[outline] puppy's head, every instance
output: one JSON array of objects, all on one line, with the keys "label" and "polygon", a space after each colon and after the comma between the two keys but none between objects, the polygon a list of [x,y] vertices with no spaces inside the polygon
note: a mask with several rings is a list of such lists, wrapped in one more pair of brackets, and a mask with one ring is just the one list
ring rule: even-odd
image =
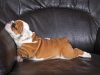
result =
[{"label": "puppy's head", "polygon": [[5,26],[5,30],[13,37],[17,37],[21,35],[25,30],[29,31],[29,26],[25,21],[21,20],[15,20],[17,21],[12,21],[8,22]]},{"label": "puppy's head", "polygon": [[9,33],[14,32],[17,36],[17,34],[21,34],[23,31],[24,30],[30,30],[29,27],[29,26],[25,21],[21,20],[15,20],[17,21],[12,21],[8,22],[5,26],[5,30],[9,32]]},{"label": "puppy's head", "polygon": [[12,21],[11,28],[12,31],[17,35],[17,34],[21,34],[23,31],[24,25],[22,24],[24,24],[22,20],[15,20],[17,21]]}]

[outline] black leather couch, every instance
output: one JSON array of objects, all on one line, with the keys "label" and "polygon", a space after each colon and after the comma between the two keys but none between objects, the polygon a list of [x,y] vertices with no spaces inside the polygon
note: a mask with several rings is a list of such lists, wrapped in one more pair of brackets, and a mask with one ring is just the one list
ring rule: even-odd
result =
[{"label": "black leather couch", "polygon": [[[0,75],[100,75],[100,29],[99,30],[100,24],[100,0],[0,0]],[[5,24],[10,21],[12,20],[16,20],[17,19],[21,19],[29,23],[30,26],[32,31],[34,31],[39,35],[42,37],[49,37],[53,38],[66,36],[67,37],[68,37],[71,42],[73,46],[73,47],[77,47],[91,53],[92,54],[92,58],[91,59],[81,58],[77,58],[70,60],[62,60],[58,59],[52,60],[47,60],[39,62],[35,62],[27,60],[23,60],[25,61],[21,63],[18,63],[16,60],[16,46],[13,40],[10,36],[4,29]]]}]

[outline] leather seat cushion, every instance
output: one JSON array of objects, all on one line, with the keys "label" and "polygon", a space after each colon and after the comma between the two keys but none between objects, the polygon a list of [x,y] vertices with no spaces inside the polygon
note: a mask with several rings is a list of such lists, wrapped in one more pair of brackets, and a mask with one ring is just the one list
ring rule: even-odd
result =
[{"label": "leather seat cushion", "polygon": [[51,74],[56,75],[99,75],[100,73],[100,60],[97,59],[100,59],[100,56],[96,55],[92,55],[92,59],[76,58],[72,60],[62,60],[58,59],[42,61],[38,62],[28,61],[27,60],[22,63],[18,63],[15,68],[11,73],[10,75],[53,75]]}]

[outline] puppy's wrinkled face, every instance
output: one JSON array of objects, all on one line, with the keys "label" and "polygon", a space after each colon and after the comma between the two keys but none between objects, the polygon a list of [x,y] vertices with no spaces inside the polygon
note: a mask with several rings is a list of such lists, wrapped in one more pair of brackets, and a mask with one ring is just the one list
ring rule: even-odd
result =
[{"label": "puppy's wrinkled face", "polygon": [[[21,37],[19,36],[23,33],[24,27],[25,29],[24,24],[28,25],[27,26],[29,25],[25,23],[23,22],[25,21],[19,20],[13,21],[13,20],[9,22],[5,25],[5,30],[10,34],[12,38],[16,38]],[[26,28],[27,28],[27,27],[26,26]]]},{"label": "puppy's wrinkled face", "polygon": [[9,22],[5,25],[5,29],[9,34],[13,34],[17,35],[22,33],[23,31],[24,25],[24,21],[20,20],[15,20],[17,21],[11,21]]},{"label": "puppy's wrinkled face", "polygon": [[18,38],[23,37],[23,39],[24,39],[32,35],[32,32],[29,27],[28,23],[24,22],[26,21],[20,20],[14,20],[16,21],[11,21],[6,24],[5,26],[5,30],[10,34],[12,38],[16,39],[20,39]]},{"label": "puppy's wrinkled face", "polygon": [[23,31],[23,21],[19,20],[17,20],[11,24],[11,30],[17,35],[22,33]]}]

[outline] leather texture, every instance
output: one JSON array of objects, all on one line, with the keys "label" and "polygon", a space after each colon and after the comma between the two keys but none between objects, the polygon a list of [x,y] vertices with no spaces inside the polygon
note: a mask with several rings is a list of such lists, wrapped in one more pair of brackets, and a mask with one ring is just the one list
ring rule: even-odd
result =
[{"label": "leather texture", "polygon": [[100,27],[97,32],[97,35],[95,45],[95,49],[98,54],[100,53]]},{"label": "leather texture", "polygon": [[[76,10],[61,8],[46,8],[48,9],[44,8],[46,9],[37,10],[36,12],[34,11],[35,12],[30,12],[30,14],[24,14],[21,16],[21,20],[22,19],[29,23],[30,26],[32,31],[34,31],[39,35],[42,37],[52,37],[50,38],[57,37],[68,37],[68,38],[71,42],[74,48],[75,47],[80,48],[87,51],[92,52],[93,52],[94,48],[94,44],[95,42],[97,29],[98,27],[94,22],[92,18],[88,13],[80,11],[81,10]],[[29,20],[30,18],[30,22]]]},{"label": "leather texture", "polygon": [[[13,40],[5,30],[3,29],[0,33],[0,57],[1,65],[0,63],[1,67],[2,68],[4,69],[0,69],[3,70],[4,74],[8,73],[10,70],[11,72],[11,70],[13,66],[16,61],[16,46]],[[3,71],[1,71],[1,72],[2,72]]]},{"label": "leather texture", "polygon": [[21,19],[25,21],[30,24],[31,30],[36,32],[36,33],[42,37],[52,37],[50,38],[58,37],[62,37],[66,36],[70,40],[73,47],[77,47],[84,50],[85,51],[97,54],[100,54],[100,49],[98,39],[99,41],[98,35],[96,36],[98,29],[100,26],[100,0],[0,0],[0,63],[0,71],[1,75],[6,75],[4,74],[9,73],[9,75],[52,75],[50,74],[59,75],[67,75],[65,74],[73,75],[77,74],[78,75],[90,75],[88,74],[95,75],[99,75],[100,73],[99,71],[100,67],[99,62],[100,64],[100,56],[98,55],[93,55],[91,60],[86,60],[78,58],[74,60],[68,60],[70,61],[64,60],[49,60],[41,62],[26,61],[22,63],[15,63],[16,61],[16,46],[14,42],[7,32],[3,29],[6,23],[12,20]]},{"label": "leather texture", "polygon": [[100,59],[100,56],[96,55],[93,54],[92,57],[92,59],[88,59],[78,58],[71,60],[48,60],[40,62],[35,62],[27,60],[22,63],[17,64],[15,69],[14,70],[11,74],[12,75],[99,75],[100,73],[100,60],[97,59]]}]

